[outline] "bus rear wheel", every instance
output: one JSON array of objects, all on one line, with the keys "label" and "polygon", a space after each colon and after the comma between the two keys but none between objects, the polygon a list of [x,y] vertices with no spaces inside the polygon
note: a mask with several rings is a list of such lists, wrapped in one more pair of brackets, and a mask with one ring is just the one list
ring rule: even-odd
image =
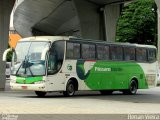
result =
[{"label": "bus rear wheel", "polygon": [[44,97],[46,94],[46,92],[39,91],[35,91],[35,94],[39,97]]},{"label": "bus rear wheel", "polygon": [[133,95],[137,93],[138,85],[136,81],[135,80],[131,80],[130,84],[129,89],[123,91],[123,94]]},{"label": "bus rear wheel", "polygon": [[76,89],[75,91],[75,86],[73,81],[71,80],[69,80],[66,87],[66,91],[63,91],[63,95],[68,97],[73,96],[74,96]]},{"label": "bus rear wheel", "polygon": [[103,95],[111,95],[113,92],[113,90],[100,90],[100,93]]}]

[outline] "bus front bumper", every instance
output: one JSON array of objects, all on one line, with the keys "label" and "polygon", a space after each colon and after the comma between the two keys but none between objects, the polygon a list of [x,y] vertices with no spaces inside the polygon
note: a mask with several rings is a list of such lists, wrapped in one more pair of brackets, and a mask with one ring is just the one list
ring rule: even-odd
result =
[{"label": "bus front bumper", "polygon": [[25,90],[38,91],[46,91],[44,82],[43,84],[20,84],[14,83],[10,83],[10,88],[13,90]]}]

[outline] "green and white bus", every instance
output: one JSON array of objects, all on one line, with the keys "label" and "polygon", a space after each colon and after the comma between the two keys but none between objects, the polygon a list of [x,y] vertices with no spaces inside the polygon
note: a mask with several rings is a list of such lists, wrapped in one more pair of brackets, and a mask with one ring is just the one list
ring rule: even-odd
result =
[{"label": "green and white bus", "polygon": [[[73,96],[75,93],[75,91],[84,90],[89,90],[100,91],[101,94],[110,94],[114,91],[121,91],[125,94],[136,94],[137,89],[145,89],[156,86],[157,78],[157,71],[158,65],[156,57],[156,47],[151,45],[142,45],[126,43],[110,43],[103,41],[82,39],[73,37],[53,36],[40,36],[38,37],[32,37],[21,39],[17,44],[16,48],[12,50],[13,52],[11,72],[11,76],[10,85],[11,89],[18,90],[28,90],[35,91],[36,95],[41,96],[45,96],[47,92],[57,91],[62,92],[66,96]],[[3,59],[5,62],[7,53],[12,49],[8,49],[3,53]]]}]

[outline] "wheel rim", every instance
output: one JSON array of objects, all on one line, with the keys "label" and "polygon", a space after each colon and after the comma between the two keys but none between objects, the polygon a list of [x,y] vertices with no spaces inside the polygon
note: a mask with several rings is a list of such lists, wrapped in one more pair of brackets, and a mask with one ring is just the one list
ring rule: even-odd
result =
[{"label": "wheel rim", "polygon": [[132,94],[135,94],[137,90],[137,86],[134,80],[133,82],[132,80],[130,90]]},{"label": "wheel rim", "polygon": [[73,95],[75,91],[74,89],[74,85],[72,84],[69,85],[67,90],[69,95]]}]

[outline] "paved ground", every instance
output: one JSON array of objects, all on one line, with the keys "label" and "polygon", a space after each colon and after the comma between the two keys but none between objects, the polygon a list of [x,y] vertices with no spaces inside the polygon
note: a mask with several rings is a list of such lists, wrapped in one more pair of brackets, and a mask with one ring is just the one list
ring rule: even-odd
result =
[{"label": "paved ground", "polygon": [[17,91],[10,91],[10,90],[7,82],[6,87],[6,91],[4,92],[0,92],[0,114],[6,114],[4,113],[11,114],[153,114],[158,113],[160,116],[160,87],[158,87],[146,90],[139,90],[137,95],[123,95],[119,92],[116,92],[112,95],[100,95],[99,92],[89,92],[87,91],[83,92],[79,92],[73,97],[63,97],[63,95],[59,93],[54,93],[46,94],[48,95],[44,98],[39,98],[33,93],[35,92]]},{"label": "paved ground", "polygon": [[100,95],[99,92],[78,92],[75,97],[63,97],[63,95],[59,93],[51,93],[46,96],[46,98],[39,98],[33,93],[35,92],[15,91],[10,91],[7,83],[6,87],[6,91],[4,92],[0,92],[0,114],[1,112],[8,113],[42,113],[48,114],[57,113],[59,114],[64,113],[75,113],[80,114],[78,113],[84,114],[89,113],[94,114],[119,113],[119,114],[124,113],[160,113],[160,87],[150,89],[146,90],[139,90],[137,95],[122,95],[121,93],[117,92],[112,95]]}]

